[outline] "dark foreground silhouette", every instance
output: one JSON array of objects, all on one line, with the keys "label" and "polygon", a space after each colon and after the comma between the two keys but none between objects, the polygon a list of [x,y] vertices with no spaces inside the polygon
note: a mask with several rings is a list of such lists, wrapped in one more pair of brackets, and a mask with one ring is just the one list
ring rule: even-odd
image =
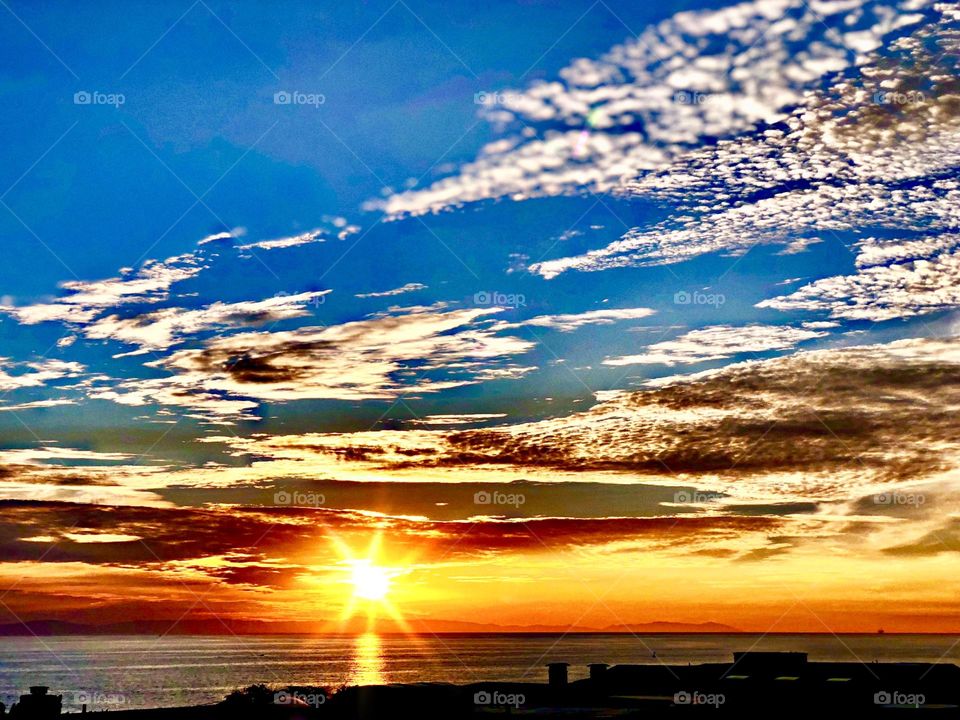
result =
[{"label": "dark foreground silhouette", "polygon": [[[569,682],[566,662],[548,665],[548,683],[419,684],[331,688],[290,686],[276,689],[259,685],[236,691],[216,705],[182,708],[85,713],[117,720],[377,720],[384,718],[447,720],[498,716],[579,719],[593,718],[728,717],[890,717],[913,716],[960,717],[960,667],[949,663],[859,663],[809,662],[805,653],[736,652],[732,663],[689,665],[589,665],[589,678]],[[39,720],[60,716],[61,699],[42,688],[33,688],[10,710],[10,717]]]}]

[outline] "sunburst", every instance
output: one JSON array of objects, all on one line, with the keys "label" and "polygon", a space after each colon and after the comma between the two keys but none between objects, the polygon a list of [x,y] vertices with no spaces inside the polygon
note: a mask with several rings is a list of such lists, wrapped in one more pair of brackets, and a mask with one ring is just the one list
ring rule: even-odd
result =
[{"label": "sunburst", "polygon": [[378,532],[372,538],[369,545],[364,553],[358,554],[343,542],[336,543],[343,558],[340,563],[344,571],[343,583],[349,587],[349,594],[341,618],[341,624],[345,625],[356,616],[365,614],[367,618],[366,631],[375,633],[377,618],[388,617],[395,621],[405,632],[409,630],[402,615],[390,598],[396,580],[408,572],[404,566],[394,566],[382,563],[382,535]]}]

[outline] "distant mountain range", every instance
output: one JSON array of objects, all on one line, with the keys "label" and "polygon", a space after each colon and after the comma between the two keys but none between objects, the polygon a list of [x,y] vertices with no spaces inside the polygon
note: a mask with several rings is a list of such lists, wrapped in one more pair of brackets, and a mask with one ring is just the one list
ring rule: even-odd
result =
[{"label": "distant mountain range", "polygon": [[[101,624],[78,623],[58,620],[38,620],[0,625],[0,637],[20,636],[97,635],[314,635],[338,633],[359,634],[369,631],[365,621],[345,624],[331,624],[295,622],[269,622],[253,620],[230,620],[204,619],[179,621],[174,624],[172,620],[146,620]],[[402,624],[393,620],[380,620],[374,629],[379,633],[533,633],[632,633],[636,634],[659,633],[737,633],[742,631],[730,626],[712,622],[699,623],[655,622],[611,625],[600,627],[549,625],[499,625],[447,620],[432,620],[414,619]]]}]

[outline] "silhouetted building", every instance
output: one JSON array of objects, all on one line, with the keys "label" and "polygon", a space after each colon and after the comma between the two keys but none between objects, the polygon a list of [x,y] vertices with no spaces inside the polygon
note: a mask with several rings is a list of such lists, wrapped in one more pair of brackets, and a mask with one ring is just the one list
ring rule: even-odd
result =
[{"label": "silhouetted building", "polygon": [[43,686],[31,686],[29,694],[21,695],[18,702],[11,709],[10,716],[24,720],[47,720],[47,718],[57,718],[61,715],[62,695],[55,696],[48,694],[49,687]]},{"label": "silhouetted building", "polygon": [[606,672],[609,667],[608,663],[592,663],[588,665],[590,681],[591,680],[595,682],[600,681],[605,677]]},{"label": "silhouetted building", "polygon": [[547,665],[548,669],[548,682],[551,687],[565,687],[568,683],[568,670],[569,664],[564,662],[555,662]]}]

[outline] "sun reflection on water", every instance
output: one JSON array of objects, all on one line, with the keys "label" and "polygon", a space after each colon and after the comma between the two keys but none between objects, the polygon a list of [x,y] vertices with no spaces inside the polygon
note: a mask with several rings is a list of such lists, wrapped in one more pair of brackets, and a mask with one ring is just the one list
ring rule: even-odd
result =
[{"label": "sun reflection on water", "polygon": [[374,633],[366,633],[355,638],[350,683],[358,685],[372,685],[384,683],[384,661],[382,653],[382,645],[379,636]]}]

